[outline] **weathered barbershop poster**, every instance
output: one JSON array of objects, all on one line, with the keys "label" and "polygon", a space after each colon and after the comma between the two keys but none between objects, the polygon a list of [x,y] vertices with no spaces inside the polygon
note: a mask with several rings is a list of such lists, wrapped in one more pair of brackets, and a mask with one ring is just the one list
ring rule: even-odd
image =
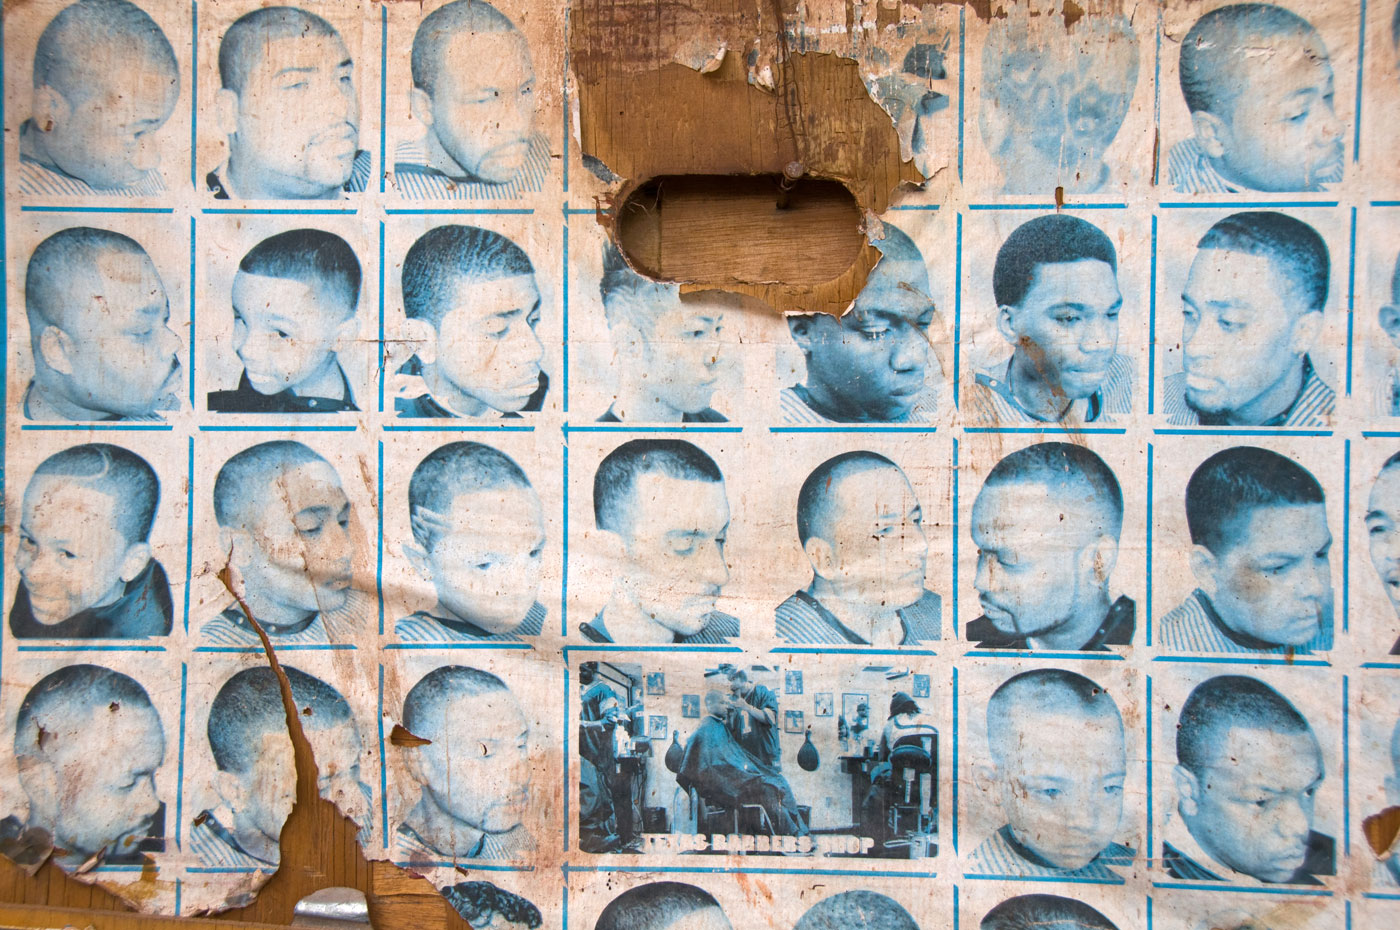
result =
[{"label": "weathered barbershop poster", "polygon": [[776,312],[748,295],[682,289],[639,274],[601,221],[625,179],[581,144],[579,98],[566,51],[573,7],[545,1],[27,0],[3,15],[3,557],[0,586],[0,852],[31,869],[49,859],[152,913],[194,915],[246,904],[275,870],[296,781],[281,687],[285,681],[316,759],[320,791],[358,825],[362,852],[431,879],[473,926],[599,930],[1341,930],[1400,927],[1400,9],[1395,0],[858,2],[755,3],[750,46],[714,46],[699,15],[674,61],[699,71],[732,54],[766,94],[783,56],[815,51],[850,58],[925,184],[905,184],[866,229],[882,258],[845,314]]}]

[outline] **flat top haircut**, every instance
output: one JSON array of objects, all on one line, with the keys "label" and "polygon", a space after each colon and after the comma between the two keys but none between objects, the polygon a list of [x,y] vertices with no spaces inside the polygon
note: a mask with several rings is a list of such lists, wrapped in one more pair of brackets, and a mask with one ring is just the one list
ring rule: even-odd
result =
[{"label": "flat top haircut", "polygon": [[[414,470],[408,487],[408,498],[411,518],[422,508],[439,513],[447,513],[456,497],[465,493],[511,487],[529,489],[533,487],[522,469],[507,455],[482,443],[465,441],[450,443],[429,453]],[[412,519],[412,531],[416,542],[429,551],[435,541],[420,520]]]},{"label": "flat top haircut", "polygon": [[45,459],[34,472],[34,479],[43,476],[67,479],[67,483],[96,489],[112,497],[119,505],[114,508],[114,517],[118,529],[129,543],[141,543],[149,540],[159,502],[159,479],[149,463],[129,450],[105,443],[92,443],[67,448]]},{"label": "flat top haircut", "polygon": [[[881,254],[882,258],[870,275],[874,282],[892,286],[891,281],[885,279],[898,273],[898,281],[925,295],[929,294],[931,288],[924,256],[915,241],[904,231],[889,223],[883,223],[884,238],[871,243]],[[883,275],[875,277],[881,265],[887,266]],[[867,285],[873,282],[867,278]]]},{"label": "flat top haircut", "polygon": [[595,925],[595,930],[663,930],[679,919],[700,910],[720,907],[715,898],[708,892],[695,886],[679,882],[666,881],[644,884],[628,890],[614,898],[602,911]]},{"label": "flat top haircut", "polygon": [[855,890],[838,893],[810,907],[794,926],[794,930],[919,930],[917,923],[903,906],[885,895],[865,890]]},{"label": "flat top haircut", "polygon": [[[278,678],[270,667],[255,667],[239,671],[223,684],[210,705],[207,735],[216,766],[221,771],[243,774],[252,771],[261,761],[262,737],[267,733],[286,732],[288,727]],[[304,712],[303,726],[322,728],[353,720],[351,709],[343,696],[333,686],[284,663],[281,667],[286,676],[296,705]]]},{"label": "flat top haircut", "polygon": [[1180,60],[1180,83],[1188,108],[1192,113],[1203,111],[1225,116],[1231,110],[1243,83],[1237,79],[1233,70],[1246,61],[1252,49],[1269,45],[1271,40],[1291,36],[1316,37],[1316,30],[1307,20],[1280,6],[1258,3],[1243,3],[1221,7],[1202,16],[1190,29],[1181,43]]},{"label": "flat top haircut", "polygon": [[1217,249],[1268,258],[1276,274],[1281,275],[1304,303],[1305,310],[1321,312],[1326,302],[1329,288],[1330,262],[1328,247],[1323,239],[1312,226],[1291,216],[1271,211],[1253,211],[1233,214],[1215,223],[1198,242],[1198,249]]},{"label": "flat top haircut", "polygon": [[1086,496],[1106,509],[1108,518],[1105,529],[1117,538],[1121,532],[1124,504],[1120,485],[1112,471],[1102,459],[1087,448],[1072,443],[1049,442],[1035,444],[1013,452],[1001,459],[988,474],[984,487],[1021,483],[1043,484],[1054,492],[1080,498]]},{"label": "flat top haircut", "polygon": [[1325,503],[1324,491],[1314,476],[1292,459],[1273,451],[1256,447],[1240,446],[1215,453],[1196,468],[1187,484],[1185,507],[1191,541],[1218,555],[1228,550],[1236,540],[1234,531],[1240,522],[1260,507],[1318,505]]},{"label": "flat top haircut", "polygon": [[41,33],[36,47],[33,71],[33,87],[53,87],[71,102],[78,96],[95,93],[101,88],[94,86],[93,75],[102,73],[117,48],[126,55],[136,51],[154,70],[178,75],[178,64],[171,44],[157,23],[144,11],[126,0],[79,0],[56,15]]},{"label": "flat top haircut", "polygon": [[[623,302],[622,298],[629,297],[654,300],[664,295],[668,296],[677,292],[677,286],[652,280],[636,272],[629,266],[619,249],[609,240],[603,247],[603,271],[599,285],[599,293],[607,317],[610,323]],[[638,314],[633,313],[634,322],[641,322]],[[626,302],[629,308],[636,305],[631,302]]]},{"label": "flat top haircut", "polygon": [[543,922],[539,909],[531,902],[523,897],[485,881],[469,881],[460,883],[441,890],[444,896],[459,914],[473,926],[480,924],[486,927],[497,914],[510,924],[518,924],[533,930],[542,926]]},{"label": "flat top haircut", "polygon": [[674,479],[713,482],[722,482],[723,476],[715,462],[707,453],[687,441],[676,439],[635,439],[622,444],[607,455],[600,464],[594,477],[593,498],[595,521],[598,528],[620,533],[626,524],[637,479],[644,474],[657,473]]},{"label": "flat top haircut", "polygon": [[533,264],[523,249],[505,236],[493,231],[473,226],[447,225],[430,229],[411,246],[403,262],[402,287],[405,314],[410,319],[425,319],[437,327],[452,307],[450,302],[459,283],[476,283],[534,274]]},{"label": "flat top haircut", "polygon": [[461,63],[444,61],[444,50],[450,39],[463,32],[480,33],[519,32],[514,23],[492,5],[482,0],[456,0],[436,9],[421,22],[414,36],[411,53],[411,73],[414,86],[432,95],[436,78],[450,67],[460,67]]},{"label": "flat top haircut", "polygon": [[799,541],[804,545],[814,535],[820,536],[826,530],[826,522],[829,512],[830,493],[848,476],[880,468],[890,468],[901,471],[893,461],[875,452],[858,450],[840,454],[818,465],[804,481],[799,491],[797,506],[797,526]]},{"label": "flat top haircut", "polygon": [[312,287],[329,291],[347,307],[345,318],[353,315],[359,299],[361,280],[361,266],[351,246],[337,235],[318,229],[295,229],[277,234],[261,241],[244,256],[239,265],[240,272],[279,279],[297,281]]},{"label": "flat top haircut", "polygon": [[127,675],[99,666],[88,664],[78,664],[64,667],[48,674],[31,688],[22,701],[16,719],[14,742],[14,751],[17,758],[31,757],[42,751],[44,743],[38,736],[42,731],[57,731],[61,728],[48,722],[49,716],[55,713],[70,716],[101,707],[147,709],[155,713],[150,697],[142,685]]},{"label": "flat top haircut", "polygon": [[289,440],[275,440],[253,446],[234,455],[221,467],[216,478],[213,494],[216,521],[220,527],[235,527],[241,525],[247,506],[266,497],[268,487],[282,474],[300,466],[319,462],[333,468],[326,459],[302,443]]},{"label": "flat top haircut", "polygon": [[994,747],[997,743],[994,734],[1005,729],[1029,708],[1050,710],[1069,709],[1081,711],[1088,717],[1111,717],[1122,724],[1121,715],[1113,699],[1106,690],[1085,676],[1063,669],[1034,669],[1017,674],[1000,685],[988,701],[986,712],[989,740]]},{"label": "flat top haircut", "polygon": [[1036,218],[1020,226],[1010,234],[998,251],[993,270],[993,292],[998,306],[1018,306],[1031,287],[1040,265],[1095,260],[1106,263],[1117,272],[1116,250],[1108,236],[1096,226],[1080,218],[1064,214],[1052,214]]},{"label": "flat top haircut", "polygon": [[281,6],[256,9],[242,16],[229,27],[221,40],[218,56],[218,66],[222,88],[241,95],[266,46],[276,40],[300,37],[339,37],[338,31],[325,19],[313,13],[293,7]]},{"label": "flat top haircut", "polygon": [[[34,322],[55,326],[71,334],[81,323],[80,316],[91,308],[87,302],[72,300],[75,279],[94,278],[100,274],[97,261],[109,253],[136,256],[149,260],[149,255],[139,243],[127,236],[110,230],[87,227],[70,227],[47,237],[35,249],[28,262],[25,283],[26,312],[30,320],[32,340],[36,341],[43,327]],[[92,281],[94,287],[101,283]],[[93,293],[103,293],[100,288]]]},{"label": "flat top haircut", "polygon": [[1205,771],[1217,757],[1225,733],[1232,728],[1267,730],[1275,734],[1312,735],[1312,728],[1294,705],[1264,682],[1246,676],[1223,675],[1206,680],[1195,687],[1182,706],[1176,732],[1176,750],[1178,763],[1199,777],[1204,777]]},{"label": "flat top haircut", "polygon": [[511,692],[505,682],[491,672],[464,666],[443,666],[427,674],[415,684],[404,699],[403,726],[412,732],[430,739],[439,732],[444,710],[449,701],[474,697],[497,691]]},{"label": "flat top haircut", "polygon": [[1094,908],[1082,902],[1060,896],[1044,894],[1030,894],[1010,898],[993,907],[981,920],[981,930],[1118,930],[1114,924]]}]

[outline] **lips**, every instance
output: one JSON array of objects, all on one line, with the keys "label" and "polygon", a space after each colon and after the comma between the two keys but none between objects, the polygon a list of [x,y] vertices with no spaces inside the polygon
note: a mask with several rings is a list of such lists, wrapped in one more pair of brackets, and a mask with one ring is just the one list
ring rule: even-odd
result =
[{"label": "lips", "polygon": [[354,127],[347,124],[335,129],[320,134],[313,138],[310,145],[323,150],[337,158],[353,158],[358,146],[358,130]]}]

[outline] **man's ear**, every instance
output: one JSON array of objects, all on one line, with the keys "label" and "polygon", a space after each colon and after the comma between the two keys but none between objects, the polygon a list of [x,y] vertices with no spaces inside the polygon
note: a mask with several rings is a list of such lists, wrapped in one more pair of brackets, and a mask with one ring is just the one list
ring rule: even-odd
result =
[{"label": "man's ear", "polygon": [[152,549],[148,542],[140,542],[129,545],[123,559],[119,573],[120,578],[125,582],[130,582],[141,574],[152,559]]},{"label": "man's ear", "polygon": [[828,541],[816,535],[812,535],[803,546],[804,553],[806,554],[816,576],[827,579],[834,577],[840,571],[833,548]]},{"label": "man's ear", "polygon": [[1204,111],[1197,111],[1192,114],[1192,123],[1196,138],[1203,151],[1211,158],[1218,159],[1224,156],[1229,135],[1228,128],[1220,117]]},{"label": "man's ear", "polygon": [[1195,774],[1180,764],[1173,766],[1172,774],[1178,799],[1178,808],[1183,816],[1194,816],[1198,813],[1201,799],[1201,785]]},{"label": "man's ear", "polygon": [[999,770],[995,764],[988,762],[976,764],[972,767],[972,772],[974,787],[985,797],[995,798],[1000,796],[999,789],[1001,782],[1001,776]]},{"label": "man's ear", "polygon": [[790,333],[794,341],[805,354],[810,354],[812,343],[815,337],[816,321],[815,315],[789,315],[786,319]]},{"label": "man's ear", "polygon": [[1016,308],[1008,305],[999,305],[996,320],[996,327],[1005,340],[1013,346],[1017,346],[1020,341],[1020,334],[1016,329],[1014,323]]},{"label": "man's ear", "polygon": [[1216,573],[1219,566],[1217,557],[1203,545],[1194,545],[1191,550],[1188,558],[1192,573],[1196,580],[1198,586],[1208,597],[1215,598],[1217,590]]},{"label": "man's ear", "polygon": [[434,122],[432,102],[431,96],[423,89],[414,86],[409,93],[410,112],[413,118],[428,127],[432,126]]},{"label": "man's ear", "polygon": [[333,351],[338,354],[344,351],[357,340],[359,328],[357,314],[352,314],[336,326],[333,343]]},{"label": "man's ear", "polygon": [[29,801],[28,825],[51,829],[56,823],[60,802],[60,793],[56,768],[41,750],[16,754],[18,780]]},{"label": "man's ear", "polygon": [[410,346],[421,362],[426,365],[432,364],[436,361],[437,347],[437,330],[429,321],[421,319],[407,319],[404,325],[404,335]]},{"label": "man's ear", "polygon": [[48,85],[35,88],[31,110],[31,118],[34,125],[44,132],[48,132],[65,122],[71,111],[68,101],[58,90]]},{"label": "man's ear", "polygon": [[39,351],[45,366],[63,375],[71,376],[75,371],[71,358],[73,347],[72,338],[64,331],[53,325],[45,325],[38,341]]},{"label": "man's ear", "polygon": [[1294,322],[1290,346],[1294,354],[1300,356],[1306,354],[1316,343],[1323,325],[1323,314],[1319,311],[1309,311],[1304,313]]},{"label": "man's ear", "polygon": [[1116,564],[1119,546],[1118,541],[1106,533],[1101,535],[1089,549],[1092,565],[1093,576],[1100,585],[1107,585]]},{"label": "man's ear", "polygon": [[227,89],[221,89],[216,92],[214,112],[216,126],[226,136],[233,136],[237,130],[238,120],[239,98],[234,91]]},{"label": "man's ear", "polygon": [[416,572],[425,579],[431,581],[433,573],[428,552],[423,548],[412,542],[404,542],[401,547],[405,557]]},{"label": "man's ear", "polygon": [[215,789],[226,805],[235,814],[246,810],[247,805],[244,781],[238,774],[225,771],[215,770],[213,780]]},{"label": "man's ear", "polygon": [[1392,304],[1382,305],[1378,312],[1378,319],[1381,327],[1391,340],[1400,340],[1400,304]]}]

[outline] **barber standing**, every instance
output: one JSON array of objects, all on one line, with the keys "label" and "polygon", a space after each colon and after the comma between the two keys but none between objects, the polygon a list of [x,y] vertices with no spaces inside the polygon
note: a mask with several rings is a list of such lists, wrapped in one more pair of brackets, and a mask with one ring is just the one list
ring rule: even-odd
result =
[{"label": "barber standing", "polygon": [[764,775],[781,774],[781,748],[779,740],[778,721],[779,706],[776,694],[765,686],[749,682],[746,670],[734,669],[729,672],[730,695],[725,723],[734,738],[752,757]]}]

